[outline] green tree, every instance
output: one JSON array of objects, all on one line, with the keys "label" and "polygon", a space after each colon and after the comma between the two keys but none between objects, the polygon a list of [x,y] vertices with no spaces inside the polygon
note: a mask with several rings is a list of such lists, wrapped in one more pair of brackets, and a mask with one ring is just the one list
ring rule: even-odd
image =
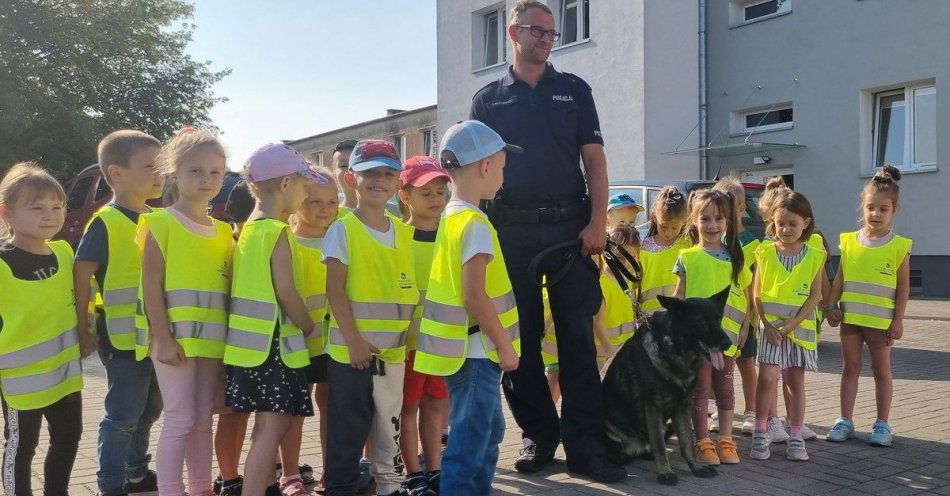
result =
[{"label": "green tree", "polygon": [[19,160],[36,160],[65,180],[83,167],[95,162],[97,141],[105,134],[118,128],[136,128],[165,139],[185,124],[214,129],[208,115],[211,107],[227,98],[215,96],[212,90],[214,84],[230,73],[230,69],[213,71],[210,61],[196,62],[185,51],[195,27],[190,21],[194,7],[186,0],[1,0],[0,5],[0,170]]}]

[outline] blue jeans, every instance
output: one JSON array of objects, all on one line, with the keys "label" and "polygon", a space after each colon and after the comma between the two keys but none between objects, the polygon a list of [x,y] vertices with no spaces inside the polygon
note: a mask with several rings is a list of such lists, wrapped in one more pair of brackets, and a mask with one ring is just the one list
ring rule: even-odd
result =
[{"label": "blue jeans", "polygon": [[446,379],[450,397],[450,432],[449,443],[442,457],[442,469],[440,485],[440,496],[471,495],[486,495],[492,492],[491,485],[499,454],[499,445],[504,436],[505,422],[502,412],[500,388],[501,370],[497,364],[488,359],[467,359],[460,370]]},{"label": "blue jeans", "polygon": [[151,457],[148,453],[150,429],[162,412],[162,402],[155,374],[151,360],[137,361],[133,358],[116,356],[107,349],[99,351],[100,358],[106,369],[108,389],[105,399],[105,413],[99,425],[98,444],[99,470],[96,475],[101,496],[125,495],[124,485],[127,479],[146,476]]}]

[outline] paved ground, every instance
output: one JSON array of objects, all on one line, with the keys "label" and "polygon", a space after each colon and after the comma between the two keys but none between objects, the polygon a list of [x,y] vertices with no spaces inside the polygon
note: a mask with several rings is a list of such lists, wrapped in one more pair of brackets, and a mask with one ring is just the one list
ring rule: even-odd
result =
[{"label": "paved ground", "polygon": [[[895,396],[891,419],[896,436],[893,448],[872,448],[863,441],[874,418],[873,380],[868,365],[861,377],[855,418],[860,438],[843,444],[834,444],[819,440],[807,443],[812,462],[790,463],[784,459],[784,445],[773,445],[771,461],[748,460],[749,437],[741,439],[742,464],[723,468],[716,479],[697,479],[688,474],[677,452],[670,455],[681,476],[679,485],[671,488],[655,483],[652,462],[638,461],[628,467],[629,478],[625,483],[607,486],[572,477],[565,472],[562,450],[552,469],[535,476],[524,476],[512,470],[520,445],[520,435],[510,415],[495,484],[496,494],[543,494],[550,496],[569,494],[607,495],[616,494],[730,494],[734,495],[835,494],[950,494],[950,339],[950,322],[937,317],[950,317],[950,302],[914,302],[909,307],[908,314],[936,320],[913,319],[905,322],[905,336],[893,350],[893,369],[895,380]],[[840,349],[836,331],[830,330],[823,335],[820,347],[820,370],[807,376],[807,423],[822,435],[838,416],[838,385],[840,370]],[[95,495],[96,433],[105,385],[104,371],[96,358],[86,361],[86,385],[83,409],[85,432],[73,475],[73,495]],[[304,461],[318,467],[320,447],[314,418],[307,421],[303,447]],[[46,439],[43,435],[34,465],[34,487],[39,494]],[[743,399],[737,397],[737,409],[743,406]]]}]

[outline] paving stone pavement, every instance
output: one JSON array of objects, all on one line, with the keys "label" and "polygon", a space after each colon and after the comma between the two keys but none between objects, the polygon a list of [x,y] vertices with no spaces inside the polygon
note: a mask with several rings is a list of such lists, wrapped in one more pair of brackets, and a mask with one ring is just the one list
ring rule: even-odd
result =
[{"label": "paving stone pavement", "polygon": [[[865,441],[875,416],[873,381],[867,356],[861,377],[855,416],[858,438],[839,445],[818,440],[807,442],[811,462],[788,462],[784,456],[784,445],[772,445],[772,460],[754,461],[746,457],[751,445],[749,436],[740,436],[741,465],[720,467],[718,478],[698,479],[689,474],[672,442],[670,458],[680,478],[679,486],[665,487],[655,481],[652,461],[637,461],[627,467],[629,476],[623,484],[605,485],[574,477],[565,471],[563,450],[559,449],[556,462],[548,470],[529,476],[519,474],[512,469],[520,447],[520,433],[506,408],[508,428],[502,447],[494,488],[497,495],[546,495],[682,494],[781,495],[818,494],[854,495],[865,494],[950,494],[950,322],[938,320],[906,320],[904,337],[893,349],[894,398],[891,418],[896,444],[891,448],[872,448]],[[820,370],[806,376],[807,406],[806,421],[818,434],[824,434],[839,414],[838,399],[839,376],[841,368],[840,347],[836,330],[826,328],[819,349]],[[96,494],[96,435],[105,389],[105,375],[97,357],[85,360],[86,387],[83,392],[84,433],[73,473],[71,491],[74,496]],[[320,447],[316,419],[307,419],[301,459],[320,470]],[[34,489],[38,494],[42,485],[42,467],[48,441],[44,432],[34,462]],[[928,312],[920,311],[915,315],[950,314],[950,302],[927,303]],[[737,373],[737,410],[743,405]],[[160,420],[153,432],[153,447],[161,426]],[[915,316],[913,303],[907,314]]]}]

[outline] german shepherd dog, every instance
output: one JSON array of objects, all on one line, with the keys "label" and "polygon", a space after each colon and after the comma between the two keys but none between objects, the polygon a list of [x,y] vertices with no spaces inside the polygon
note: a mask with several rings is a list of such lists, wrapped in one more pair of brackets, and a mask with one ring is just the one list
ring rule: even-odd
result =
[{"label": "german shepherd dog", "polygon": [[729,293],[728,288],[708,299],[692,298],[684,300],[659,295],[659,301],[666,311],[654,313],[621,348],[608,366],[603,383],[605,395],[607,450],[608,456],[614,463],[628,463],[635,457],[652,453],[655,461],[658,482],[675,486],[677,479],[670,466],[666,451],[667,423],[671,422],[682,455],[694,475],[706,478],[718,475],[714,467],[700,464],[695,447],[695,436],[691,420],[692,398],[701,366],[710,358],[710,354],[729,347],[732,343],[721,327],[724,306]]}]

